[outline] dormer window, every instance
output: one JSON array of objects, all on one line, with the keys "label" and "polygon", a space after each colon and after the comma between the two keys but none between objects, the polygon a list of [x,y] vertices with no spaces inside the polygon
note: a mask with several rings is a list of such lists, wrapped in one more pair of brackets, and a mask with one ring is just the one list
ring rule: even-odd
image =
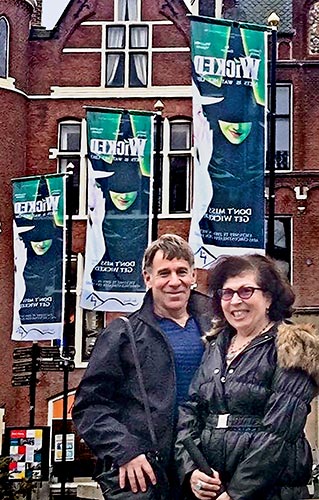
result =
[{"label": "dormer window", "polygon": [[0,17],[0,77],[3,78],[7,78],[8,76],[8,41],[9,27],[8,22],[5,17]]}]

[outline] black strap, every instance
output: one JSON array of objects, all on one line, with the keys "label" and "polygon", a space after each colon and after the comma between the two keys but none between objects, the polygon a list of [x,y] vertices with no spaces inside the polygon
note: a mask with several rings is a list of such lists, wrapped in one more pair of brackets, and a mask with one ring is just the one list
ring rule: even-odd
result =
[{"label": "black strap", "polygon": [[132,326],[127,317],[121,316],[121,319],[124,321],[130,342],[133,356],[133,358],[136,369],[139,385],[143,401],[144,408],[147,422],[153,446],[157,451],[158,444],[153,423],[149,403],[147,393],[145,387],[143,376],[138,356],[138,353]]}]

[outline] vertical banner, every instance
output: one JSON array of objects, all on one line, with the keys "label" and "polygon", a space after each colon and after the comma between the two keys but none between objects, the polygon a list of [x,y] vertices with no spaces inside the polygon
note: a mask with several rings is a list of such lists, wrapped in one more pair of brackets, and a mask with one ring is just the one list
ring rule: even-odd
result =
[{"label": "vertical banner", "polygon": [[13,224],[15,268],[14,287],[14,314],[12,340],[31,341],[62,339],[64,315],[65,238],[65,175],[59,175],[47,176],[25,178],[13,180],[13,196],[14,218]]},{"label": "vertical banner", "polygon": [[142,259],[144,251],[150,241],[151,213],[150,179],[152,171],[153,153],[153,113],[105,109],[101,111],[87,111],[87,118],[89,158],[88,167],[88,215],[85,266],[81,304],[84,309],[107,311],[132,312],[140,307],[145,293],[145,287],[142,275]]},{"label": "vertical banner", "polygon": [[194,197],[193,213],[189,240],[195,254],[196,266],[200,268],[209,267],[218,256],[224,254],[241,255],[248,252],[263,252],[265,247],[264,232],[264,180],[266,135],[267,63],[267,27],[199,17],[191,17],[191,38],[193,89],[194,144],[195,148]]}]

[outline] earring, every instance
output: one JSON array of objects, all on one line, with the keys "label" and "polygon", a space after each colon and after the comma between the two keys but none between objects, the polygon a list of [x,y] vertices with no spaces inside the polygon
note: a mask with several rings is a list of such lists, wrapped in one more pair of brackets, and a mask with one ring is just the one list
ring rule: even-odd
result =
[{"label": "earring", "polygon": [[266,315],[269,316],[269,307],[267,307],[265,313],[266,311]]}]

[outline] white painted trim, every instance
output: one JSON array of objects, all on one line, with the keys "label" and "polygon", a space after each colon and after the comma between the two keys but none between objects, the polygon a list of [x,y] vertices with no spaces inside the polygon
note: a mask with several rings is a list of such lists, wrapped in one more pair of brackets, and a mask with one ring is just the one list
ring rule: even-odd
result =
[{"label": "white painted trim", "polygon": [[[103,53],[107,50],[103,48],[72,48],[68,47],[70,48],[65,48],[61,51],[64,53]],[[190,52],[190,48],[188,47],[167,47],[165,48],[151,48],[150,50],[153,52],[161,53],[162,52],[166,53],[175,52]],[[146,51],[146,49],[138,49],[137,47],[136,51]],[[124,49],[117,49],[118,52],[124,51]],[[108,50],[111,51],[111,49]]]},{"label": "white painted trim", "polygon": [[25,0],[26,2],[26,3],[30,4],[33,8],[35,10],[37,6],[37,1],[35,0]]},{"label": "white painted trim", "polygon": [[28,96],[32,99],[62,99],[101,98],[107,99],[126,98],[124,99],[137,98],[141,98],[145,99],[150,98],[158,99],[169,98],[192,98],[192,86],[179,85],[181,86],[163,86],[146,88],[136,87],[107,88],[103,87],[65,87],[51,86],[51,95],[44,96],[38,95]]},{"label": "white painted trim", "polygon": [[173,25],[173,22],[166,20],[168,21],[86,21],[81,23],[81,26],[89,26],[87,25],[96,26],[110,25],[119,24],[131,24],[135,25],[140,23],[152,25]]}]

